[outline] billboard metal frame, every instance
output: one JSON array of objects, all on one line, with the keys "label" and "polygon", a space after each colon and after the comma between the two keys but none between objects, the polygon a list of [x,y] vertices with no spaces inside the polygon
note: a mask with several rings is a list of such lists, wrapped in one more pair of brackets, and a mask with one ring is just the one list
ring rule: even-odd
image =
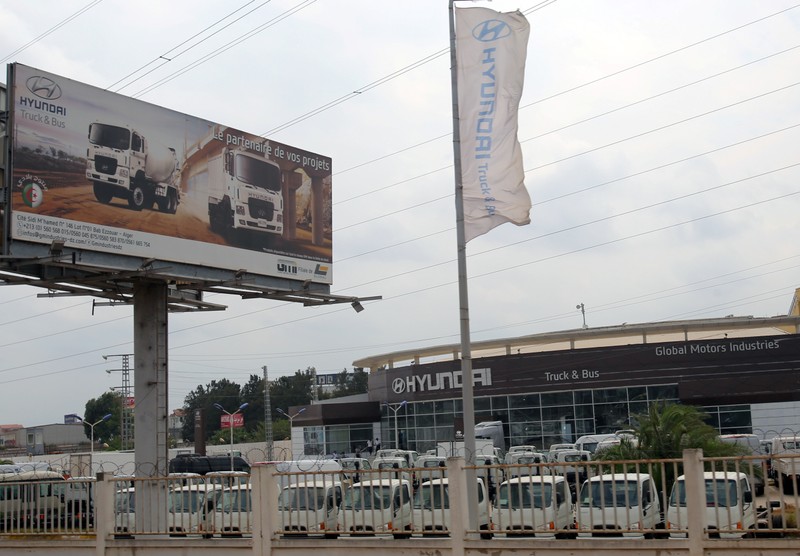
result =
[{"label": "billboard metal frame", "polygon": [[[126,107],[138,114],[184,115],[18,64],[9,64],[7,90],[0,89],[2,129],[3,180],[0,192],[0,245],[0,285],[28,285],[47,289],[39,297],[84,296],[105,299],[99,305],[132,304],[135,285],[143,281],[167,284],[167,303],[169,311],[204,311],[225,309],[224,305],[207,302],[202,298],[204,293],[223,293],[247,299],[260,298],[299,303],[308,306],[350,303],[357,312],[363,309],[362,302],[381,298],[334,295],[330,293],[330,271],[332,257],[326,261],[324,253],[332,253],[332,247],[319,248],[323,254],[307,260],[293,251],[277,254],[266,248],[229,248],[230,242],[217,246],[167,235],[149,235],[178,243],[175,255],[128,250],[112,252],[71,244],[69,238],[36,237],[31,239],[16,237],[13,219],[31,218],[36,209],[22,206],[27,212],[20,213],[12,204],[15,191],[15,155],[16,119],[23,116],[15,114],[15,79],[22,81],[16,85],[33,99],[36,92],[14,72],[19,68],[34,76],[59,90],[70,88],[92,97],[98,114],[112,113]],[[330,176],[329,159],[299,150],[294,151],[316,157],[307,167],[291,163],[290,156],[283,154],[289,147],[209,122],[186,116],[195,126],[208,127],[210,135],[197,140],[192,147],[184,145],[183,160],[193,156],[208,166],[209,177],[217,171],[212,165],[209,145],[223,144],[222,137],[244,140],[248,136],[248,147],[255,150],[272,149],[269,156],[262,152],[263,158],[281,171],[284,195],[297,189],[302,178],[319,186],[321,173],[314,171],[314,164],[327,159],[327,180]],[[264,270],[263,258],[270,257],[273,262],[280,255],[291,268],[293,257],[302,271],[293,275]],[[314,228],[309,241],[320,245],[320,201],[309,207]],[[228,250],[238,252],[243,268],[237,268],[228,261],[220,266],[213,254],[227,255]],[[177,206],[160,206],[157,198],[158,211],[174,217]],[[34,126],[31,106],[28,100],[25,126]],[[214,231],[210,196],[213,185],[208,186],[210,228]],[[210,249],[202,259],[192,255],[195,248]],[[117,210],[133,217],[150,211],[135,212],[122,207]],[[63,228],[65,222],[88,222],[77,217],[73,220],[56,218]],[[57,122],[63,129],[67,108],[63,108]],[[296,214],[292,198],[286,207],[287,214]],[[322,266],[328,277],[312,270],[315,262],[318,269]],[[91,225],[114,229],[113,225],[100,222]],[[214,149],[232,151],[232,146],[225,144]],[[293,246],[295,240],[288,239],[283,245]],[[97,206],[109,203],[97,197]],[[138,233],[134,227],[118,229]],[[241,148],[228,156],[242,155]],[[46,113],[49,104],[45,101],[42,114]],[[246,268],[248,260],[253,262],[251,268]],[[244,153],[252,158],[255,153]],[[70,118],[74,111],[70,105]],[[86,150],[86,163],[90,153]]]}]

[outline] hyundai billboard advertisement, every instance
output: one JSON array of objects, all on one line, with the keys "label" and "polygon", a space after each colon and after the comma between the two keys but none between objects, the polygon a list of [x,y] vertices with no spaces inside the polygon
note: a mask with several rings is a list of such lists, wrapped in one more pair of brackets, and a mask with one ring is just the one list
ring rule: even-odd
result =
[{"label": "hyundai billboard advertisement", "polygon": [[331,159],[239,130],[133,99],[21,64],[9,66],[12,160],[10,198],[10,235],[12,242],[64,243],[65,248],[119,254],[235,271],[242,269],[258,275],[332,284]]}]

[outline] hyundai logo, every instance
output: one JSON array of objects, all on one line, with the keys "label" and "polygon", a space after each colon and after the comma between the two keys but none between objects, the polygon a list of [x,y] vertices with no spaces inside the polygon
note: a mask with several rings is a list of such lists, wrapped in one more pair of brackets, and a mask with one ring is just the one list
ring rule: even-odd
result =
[{"label": "hyundai logo", "polygon": [[509,25],[502,21],[498,20],[487,20],[474,27],[472,33],[473,37],[479,41],[484,42],[492,42],[511,35],[512,31]]},{"label": "hyundai logo", "polygon": [[62,94],[60,86],[51,79],[43,76],[31,76],[26,82],[26,86],[31,93],[41,98],[48,100],[54,100],[60,98]]},{"label": "hyundai logo", "polygon": [[406,381],[401,378],[395,378],[392,382],[392,389],[395,394],[400,394],[404,392],[406,385]]}]

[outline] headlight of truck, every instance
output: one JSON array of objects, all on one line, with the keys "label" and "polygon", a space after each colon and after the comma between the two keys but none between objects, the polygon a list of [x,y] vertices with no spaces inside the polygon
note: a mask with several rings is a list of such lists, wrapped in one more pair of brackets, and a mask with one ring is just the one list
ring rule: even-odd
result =
[{"label": "headlight of truck", "polygon": [[120,176],[123,177],[127,178],[129,174],[128,169],[124,168],[120,170]]}]

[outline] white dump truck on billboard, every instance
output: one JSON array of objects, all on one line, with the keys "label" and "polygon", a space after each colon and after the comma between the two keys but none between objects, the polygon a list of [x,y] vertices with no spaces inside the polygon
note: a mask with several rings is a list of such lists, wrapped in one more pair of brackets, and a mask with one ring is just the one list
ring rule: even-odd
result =
[{"label": "white dump truck on billboard", "polygon": [[178,163],[175,149],[161,145],[145,136],[142,132],[127,126],[96,122],[89,125],[86,176],[93,184],[94,195],[99,202],[106,204],[116,197],[126,199],[130,207],[136,210],[152,207],[154,202],[160,211],[174,214],[180,202],[180,189],[177,183]]},{"label": "white dump truck on billboard", "polygon": [[237,228],[281,235],[283,231],[283,204],[281,170],[277,164],[261,155],[242,149],[226,147],[220,154],[208,160],[208,211],[211,230],[222,235],[231,233]]}]

